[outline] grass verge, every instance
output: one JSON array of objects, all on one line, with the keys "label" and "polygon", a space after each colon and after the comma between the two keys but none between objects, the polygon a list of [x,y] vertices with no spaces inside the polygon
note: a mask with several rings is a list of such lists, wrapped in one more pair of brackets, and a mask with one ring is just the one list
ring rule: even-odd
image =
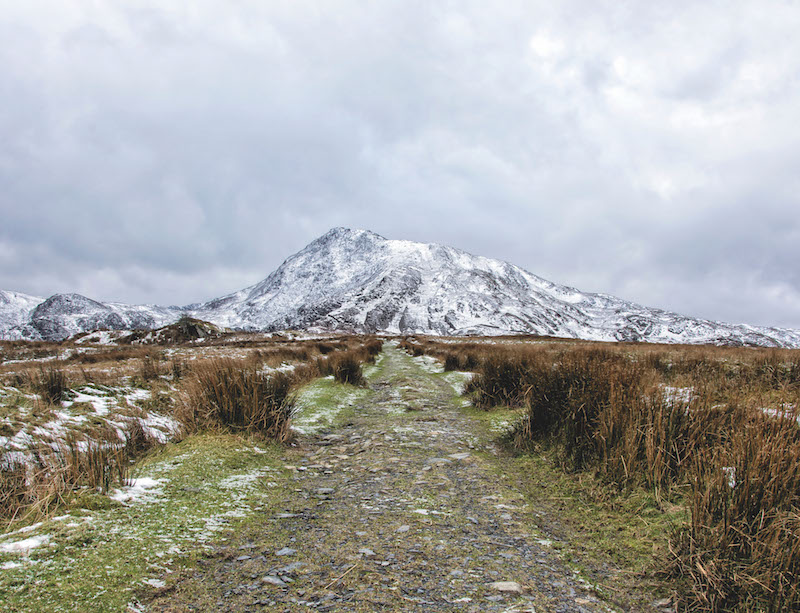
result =
[{"label": "grass verge", "polygon": [[256,518],[256,511],[267,511],[278,504],[285,492],[285,472],[279,459],[284,450],[278,445],[257,443],[231,435],[194,435],[148,456],[137,465],[134,487],[120,489],[110,498],[91,492],[76,492],[67,503],[67,510],[64,515],[0,536],[0,610],[12,611],[99,611],[137,610],[139,597],[164,587],[159,576],[193,564],[195,559],[226,531]]}]

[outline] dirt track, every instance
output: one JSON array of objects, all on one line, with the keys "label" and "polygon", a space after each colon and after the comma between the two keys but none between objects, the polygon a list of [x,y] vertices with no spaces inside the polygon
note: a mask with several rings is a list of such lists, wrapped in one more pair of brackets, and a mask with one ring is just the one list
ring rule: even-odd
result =
[{"label": "dirt track", "polygon": [[146,605],[152,611],[381,611],[606,611],[610,609],[580,577],[563,563],[552,543],[535,531],[537,510],[503,475],[502,460],[485,425],[464,412],[450,382],[394,347],[388,345],[369,383],[372,390],[329,429],[301,437],[285,459],[295,483],[282,508],[272,509],[257,527],[241,531],[201,562],[197,568]]}]

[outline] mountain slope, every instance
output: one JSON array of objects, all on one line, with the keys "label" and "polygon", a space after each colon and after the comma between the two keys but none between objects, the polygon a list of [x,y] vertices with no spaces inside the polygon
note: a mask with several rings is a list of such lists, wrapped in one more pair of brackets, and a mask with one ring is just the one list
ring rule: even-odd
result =
[{"label": "mountain slope", "polygon": [[45,299],[17,292],[0,290],[0,340],[23,338],[21,330],[30,320],[32,312]]},{"label": "mountain slope", "polygon": [[228,328],[269,331],[291,329],[369,333],[456,335],[532,334],[606,341],[639,341],[800,347],[800,331],[727,324],[697,319],[632,303],[609,295],[586,293],[547,281],[509,263],[473,255],[451,247],[387,239],[369,231],[335,228],[291,257],[259,284],[203,304],[182,308],[101,303],[76,294],[59,294],[44,300],[10,292],[0,292],[0,338],[62,339],[79,332],[98,328],[121,329],[150,329],[169,324],[185,314]]}]

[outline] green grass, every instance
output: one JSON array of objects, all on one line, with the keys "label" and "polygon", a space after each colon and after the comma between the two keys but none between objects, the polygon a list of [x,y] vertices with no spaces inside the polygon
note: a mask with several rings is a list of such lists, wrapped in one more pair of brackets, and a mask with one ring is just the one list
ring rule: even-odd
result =
[{"label": "green grass", "polygon": [[[655,496],[641,488],[634,488],[622,493],[597,478],[591,471],[565,472],[560,465],[557,449],[540,445],[529,453],[521,454],[501,450],[499,457],[484,451],[476,454],[487,460],[486,467],[495,472],[497,479],[538,511],[528,516],[528,529],[534,538],[559,552],[561,558],[592,585],[599,595],[617,604],[634,607],[642,598],[656,600],[667,595],[678,586],[661,575],[659,565],[667,557],[668,543],[678,527],[688,521],[688,512],[676,490],[674,501],[657,500]],[[497,439],[509,419],[520,415],[521,411],[465,409],[483,435]],[[637,600],[628,600],[635,594]]]},{"label": "green grass", "polygon": [[288,476],[279,459],[284,450],[276,445],[258,444],[232,436],[197,435],[167,447],[138,464],[135,476],[161,480],[160,492],[149,500],[133,501],[127,506],[100,495],[85,493],[70,500],[65,515],[35,525],[29,532],[0,536],[0,545],[47,534],[50,542],[30,551],[28,558],[19,553],[0,553],[0,608],[4,611],[84,611],[88,605],[94,611],[118,611],[135,601],[138,595],[160,585],[154,578],[193,564],[196,557],[226,530],[253,520],[255,511],[272,509],[283,498]]},{"label": "green grass", "polygon": [[331,428],[339,420],[346,419],[352,410],[352,405],[361,400],[371,393],[368,389],[336,382],[331,375],[308,383],[298,390],[296,398],[296,411],[292,419],[292,423],[294,427],[305,433],[312,433]]}]

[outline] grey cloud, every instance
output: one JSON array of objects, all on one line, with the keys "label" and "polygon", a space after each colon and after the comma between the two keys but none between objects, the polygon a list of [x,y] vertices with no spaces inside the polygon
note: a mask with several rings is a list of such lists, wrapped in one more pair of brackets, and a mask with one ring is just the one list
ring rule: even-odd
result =
[{"label": "grey cloud", "polygon": [[192,10],[143,0],[135,9],[66,2],[49,11],[32,3],[12,7],[0,28],[0,91],[7,102],[0,116],[0,263],[0,287],[40,294],[75,289],[104,300],[185,303],[216,296],[260,280],[286,257],[332,226],[366,227],[390,237],[439,242],[510,261],[555,281],[709,318],[800,327],[797,228],[799,143],[794,129],[800,110],[800,44],[796,40],[800,9],[756,3],[505,3],[490,8],[476,3],[264,3],[243,1],[232,3],[199,2]]}]

